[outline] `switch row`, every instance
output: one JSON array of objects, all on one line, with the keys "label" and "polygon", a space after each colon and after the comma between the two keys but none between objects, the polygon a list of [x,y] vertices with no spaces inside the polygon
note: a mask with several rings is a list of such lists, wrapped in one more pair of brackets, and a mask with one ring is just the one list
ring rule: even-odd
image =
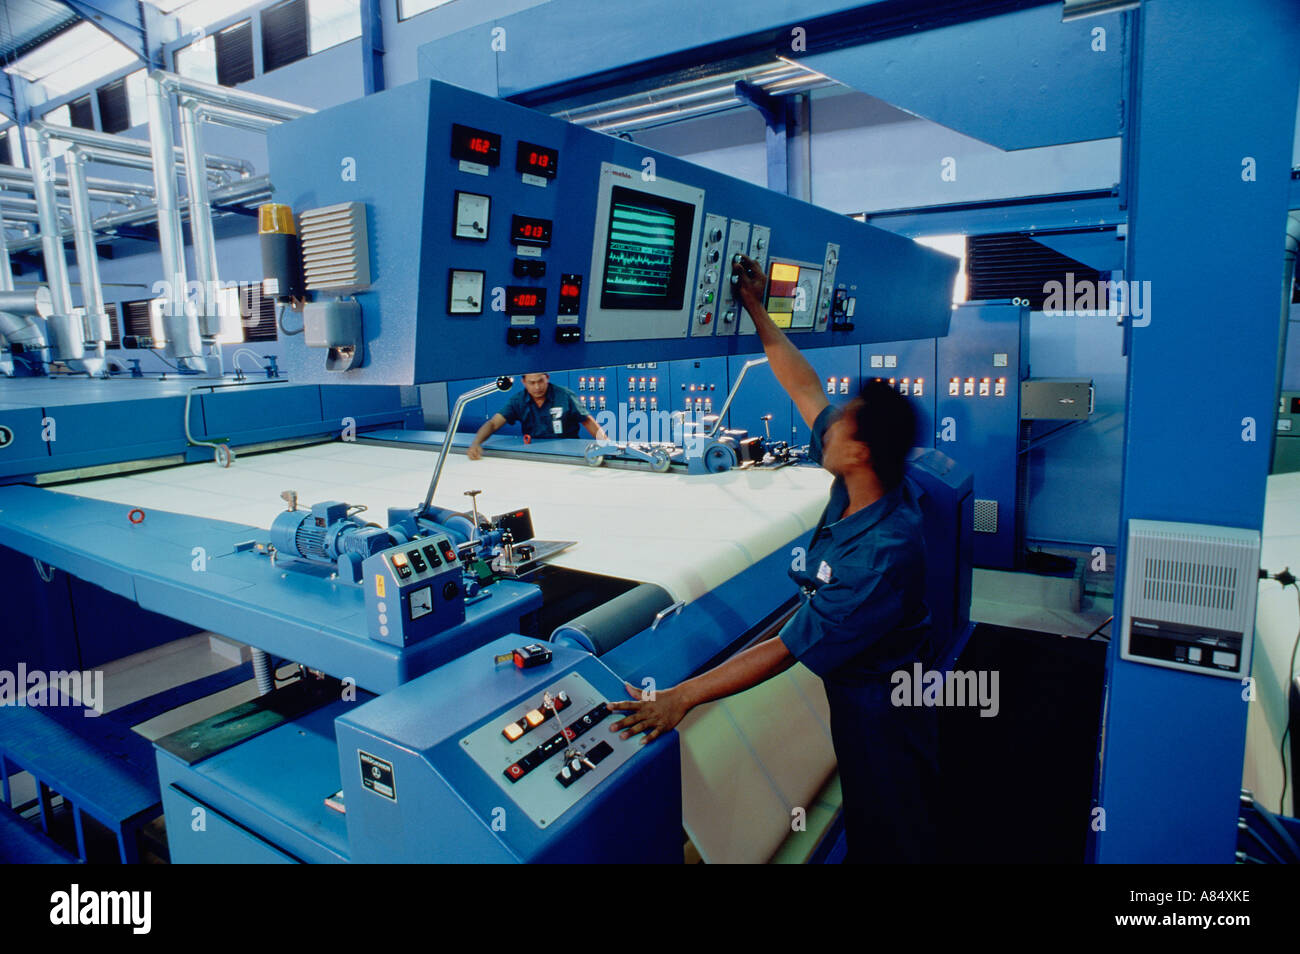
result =
[{"label": "switch row", "polygon": [[[515,742],[525,734],[540,725],[550,716],[544,712],[541,706],[526,713],[524,717],[505,726],[502,731],[503,736],[510,742]],[[570,705],[571,701],[565,692],[560,692],[553,700],[555,713],[562,711]]]},{"label": "switch row", "polygon": [[572,759],[562,767],[556,778],[565,788],[569,787],[587,772],[593,770],[606,758],[613,753],[613,749],[609,742],[603,740],[582,756]]},{"label": "switch row", "polygon": [[1007,380],[1004,376],[994,380],[988,377],[977,379],[973,377],[967,377],[964,381],[957,376],[949,379],[948,390],[949,396],[960,396],[971,397],[976,396],[977,390],[980,397],[994,396],[1001,397],[1006,396],[1007,390]]},{"label": "switch row", "polygon": [[505,777],[513,784],[546,761],[569,742],[593,728],[611,714],[606,705],[602,702],[580,718],[550,738],[504,770]]}]

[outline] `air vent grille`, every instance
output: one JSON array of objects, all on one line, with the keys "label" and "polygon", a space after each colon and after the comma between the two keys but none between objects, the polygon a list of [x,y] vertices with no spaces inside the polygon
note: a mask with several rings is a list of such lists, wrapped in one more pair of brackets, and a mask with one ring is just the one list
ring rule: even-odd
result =
[{"label": "air vent grille", "polygon": [[350,202],[301,212],[299,225],[306,289],[313,291],[342,292],[360,290],[370,285],[369,256],[365,206],[362,202]]}]

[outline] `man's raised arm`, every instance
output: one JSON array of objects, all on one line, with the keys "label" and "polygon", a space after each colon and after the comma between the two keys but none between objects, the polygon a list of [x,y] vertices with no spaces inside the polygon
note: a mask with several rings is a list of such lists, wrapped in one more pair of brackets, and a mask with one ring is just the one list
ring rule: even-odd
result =
[{"label": "man's raised arm", "polygon": [[763,294],[768,280],[758,263],[741,254],[740,261],[733,264],[732,281],[736,297],[751,316],[772,370],[778,381],[791,398],[806,424],[811,428],[818,415],[828,404],[820,379],[809,363],[780,328],[772,321],[763,304]]}]

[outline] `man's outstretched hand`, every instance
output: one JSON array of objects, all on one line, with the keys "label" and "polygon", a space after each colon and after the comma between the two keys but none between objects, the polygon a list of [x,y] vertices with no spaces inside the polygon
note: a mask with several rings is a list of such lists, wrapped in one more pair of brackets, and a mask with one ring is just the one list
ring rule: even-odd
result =
[{"label": "man's outstretched hand", "polygon": [[767,282],[767,278],[760,265],[748,256],[740,254],[740,261],[732,264],[732,280],[735,296],[748,311],[751,305],[761,305]]},{"label": "man's outstretched hand", "polygon": [[651,695],[642,692],[626,682],[624,687],[634,701],[613,702],[607,703],[609,710],[630,713],[611,726],[611,732],[621,731],[621,738],[626,739],[640,733],[647,733],[641,744],[652,741],[661,735],[672,730],[685,716],[690,708],[680,687],[657,691]]}]

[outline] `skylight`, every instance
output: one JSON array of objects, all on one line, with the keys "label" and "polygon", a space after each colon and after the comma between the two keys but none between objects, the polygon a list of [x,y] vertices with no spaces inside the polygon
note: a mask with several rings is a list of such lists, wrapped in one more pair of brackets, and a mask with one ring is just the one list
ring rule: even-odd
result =
[{"label": "skylight", "polygon": [[56,98],[86,86],[137,61],[136,54],[90,23],[83,22],[57,35],[17,60],[5,70],[44,88],[46,98]]}]

